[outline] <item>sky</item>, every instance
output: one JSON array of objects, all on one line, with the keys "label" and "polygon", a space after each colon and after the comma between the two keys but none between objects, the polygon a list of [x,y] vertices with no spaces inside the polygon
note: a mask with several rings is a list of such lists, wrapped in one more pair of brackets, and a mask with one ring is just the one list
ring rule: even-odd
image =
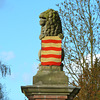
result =
[{"label": "sky", "polygon": [[39,24],[39,14],[49,9],[53,9],[58,11],[58,6],[57,8],[56,4],[60,3],[65,0],[0,0],[0,61],[2,61],[2,63],[8,65],[11,69],[11,76],[8,75],[7,77],[3,78],[2,78],[0,74],[0,81],[3,85],[4,83],[5,90],[7,93],[8,98],[9,96],[9,100],[25,100],[25,96],[21,91],[21,86],[32,85],[33,76],[36,75],[36,74],[38,70],[38,64],[40,63],[38,60],[38,51],[40,50],[41,46],[41,41],[39,40],[39,36],[41,31],[41,27]]}]

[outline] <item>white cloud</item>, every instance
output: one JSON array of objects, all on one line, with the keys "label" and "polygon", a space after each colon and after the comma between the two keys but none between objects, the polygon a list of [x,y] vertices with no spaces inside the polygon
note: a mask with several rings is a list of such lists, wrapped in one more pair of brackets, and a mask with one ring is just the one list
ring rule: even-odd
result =
[{"label": "white cloud", "polygon": [[[83,68],[80,65],[78,65],[75,62],[73,62],[71,64],[72,67],[71,68],[69,67],[70,72],[74,75],[74,73],[78,75],[81,74],[81,71],[83,71]],[[88,63],[89,64],[89,68],[91,68],[91,55],[89,54],[87,56],[85,56],[85,59],[86,59],[86,63]],[[95,62],[95,59],[98,58],[100,62],[100,54],[97,54],[95,56],[93,56],[93,64]],[[68,73],[67,75],[69,74],[70,75],[68,70],[66,70],[66,68],[67,66],[69,66],[69,65],[66,65],[66,67],[64,67],[64,71]],[[83,60],[81,60],[81,64],[83,63]],[[84,67],[86,66],[84,65]],[[76,79],[78,79],[75,77]],[[72,68],[72,70],[71,69]],[[73,70],[73,71],[72,71]],[[73,73],[74,72],[74,73]],[[69,76],[70,77],[70,76]],[[70,80],[71,80],[71,79]]]},{"label": "white cloud", "polygon": [[[95,54],[97,55],[93,56],[93,60],[94,62],[97,57],[99,59],[100,58],[100,54]],[[87,55],[87,60],[91,59],[91,55],[89,55],[91,54]]]},{"label": "white cloud", "polygon": [[36,74],[39,69],[39,64],[37,63],[33,63],[32,68],[33,74]]},{"label": "white cloud", "polygon": [[11,73],[11,75],[9,77],[12,79],[16,79],[17,76],[19,76],[15,73]]},{"label": "white cloud", "polygon": [[[86,57],[85,55],[86,63],[91,64],[91,55],[89,53]],[[97,54],[93,56],[93,64],[95,62],[96,58],[100,60],[100,54]],[[81,63],[83,63],[83,60],[81,60]]]},{"label": "white cloud", "polygon": [[22,80],[23,80],[25,84],[29,84],[32,83],[33,79],[33,76],[35,76],[37,72],[38,68],[37,69],[38,65],[38,64],[34,62],[32,66],[31,67],[31,71],[27,70],[27,72],[24,72],[22,76]]},{"label": "white cloud", "polygon": [[24,73],[22,76],[23,80],[26,84],[30,84],[32,80],[32,75],[29,73]]},{"label": "white cloud", "polygon": [[14,51],[4,52],[6,51],[0,53],[0,58],[4,60],[8,61],[14,58],[15,56],[13,52]]}]

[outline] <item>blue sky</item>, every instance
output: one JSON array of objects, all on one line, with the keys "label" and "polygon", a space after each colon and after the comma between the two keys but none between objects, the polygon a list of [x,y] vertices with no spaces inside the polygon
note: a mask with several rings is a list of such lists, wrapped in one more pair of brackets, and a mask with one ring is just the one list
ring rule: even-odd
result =
[{"label": "blue sky", "polygon": [[20,86],[31,85],[32,85],[32,79],[35,74],[36,74],[38,69],[37,68],[39,63],[41,63],[38,60],[38,52],[41,47],[41,42],[39,39],[41,28],[39,24],[39,14],[46,10],[51,8],[55,10],[58,10],[58,7],[55,5],[65,0],[0,0],[0,59],[2,62],[3,63],[9,66],[10,66],[12,75],[5,78],[4,79],[0,77],[0,83],[1,81],[5,85],[7,93],[8,96],[10,100],[25,100],[24,96],[25,95],[21,93],[21,89]]}]

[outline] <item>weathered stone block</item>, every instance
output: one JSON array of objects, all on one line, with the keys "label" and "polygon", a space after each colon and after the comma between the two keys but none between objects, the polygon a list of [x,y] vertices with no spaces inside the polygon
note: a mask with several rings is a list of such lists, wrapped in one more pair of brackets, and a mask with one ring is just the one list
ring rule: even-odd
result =
[{"label": "weathered stone block", "polygon": [[21,87],[22,93],[24,93],[26,97],[30,100],[39,100],[37,99],[42,100],[73,100],[73,99],[79,91],[80,89],[81,88],[72,86],[60,85],[33,85],[31,86],[23,86]]},{"label": "weathered stone block", "polygon": [[68,78],[65,74],[64,71],[38,71],[37,73],[33,78],[33,84],[39,84],[37,85],[41,84],[39,85],[43,84],[47,84],[56,85],[60,84],[64,85],[68,85]]}]

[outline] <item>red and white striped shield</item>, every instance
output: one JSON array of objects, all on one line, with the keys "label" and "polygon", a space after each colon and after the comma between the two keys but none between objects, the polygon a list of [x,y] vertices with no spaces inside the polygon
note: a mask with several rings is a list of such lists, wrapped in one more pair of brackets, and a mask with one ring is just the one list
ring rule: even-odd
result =
[{"label": "red and white striped shield", "polygon": [[43,38],[42,41],[41,56],[41,65],[53,65],[60,66],[61,64],[61,53],[62,49],[61,46],[62,40],[57,36],[47,36]]}]

